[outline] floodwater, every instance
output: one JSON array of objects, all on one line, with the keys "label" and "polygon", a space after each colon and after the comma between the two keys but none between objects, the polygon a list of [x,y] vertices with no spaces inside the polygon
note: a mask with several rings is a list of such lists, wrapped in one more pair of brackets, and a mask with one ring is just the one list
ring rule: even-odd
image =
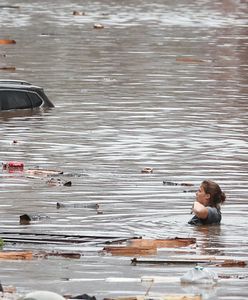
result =
[{"label": "floodwater", "polygon": [[[15,67],[16,71],[0,70],[0,78],[26,80],[43,87],[56,107],[47,111],[0,113],[0,161],[24,161],[25,169],[37,167],[62,170],[65,174],[60,178],[72,181],[72,186],[49,186],[44,178],[30,178],[21,172],[9,173],[3,170],[0,174],[0,232],[56,234],[128,238],[132,237],[155,238],[193,237],[197,239],[197,247],[180,249],[160,249],[152,259],[178,257],[217,257],[248,261],[248,208],[247,204],[248,138],[247,132],[248,120],[248,50],[247,0],[193,1],[133,0],[67,1],[11,1],[11,6],[0,0],[1,39],[15,39],[17,44],[0,45],[0,66]],[[105,245],[93,238],[83,244],[64,243],[59,244],[5,243],[5,250],[59,250],[82,253],[81,259],[53,257],[28,261],[0,260],[0,279],[3,285],[14,285],[20,293],[36,289],[42,289],[73,295],[87,293],[98,298],[124,296],[145,295],[149,289],[149,295],[200,293],[207,299],[247,299],[248,267],[211,268],[223,277],[214,287],[182,286],[179,279],[194,265],[130,265],[132,257],[104,255],[101,251]],[[196,228],[187,224],[195,194],[192,187],[163,185],[163,181],[194,183],[194,191],[206,177],[217,181],[226,193],[228,199],[222,209],[223,222],[220,227]],[[19,225],[19,216],[26,213],[43,215],[47,217],[28,225]],[[141,173],[144,167],[153,168],[153,173]],[[67,203],[67,207],[57,209],[56,202]],[[93,28],[95,23],[104,25],[102,29]],[[154,282],[141,280],[148,277],[155,278]],[[85,12],[81,15],[73,15],[73,11]],[[99,203],[98,211],[94,206]]]}]

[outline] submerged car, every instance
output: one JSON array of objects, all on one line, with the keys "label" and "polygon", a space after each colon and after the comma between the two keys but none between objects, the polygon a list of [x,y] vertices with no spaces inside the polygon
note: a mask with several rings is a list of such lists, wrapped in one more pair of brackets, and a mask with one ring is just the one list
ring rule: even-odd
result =
[{"label": "submerged car", "polygon": [[21,109],[31,109],[41,107],[47,108],[48,107],[54,107],[53,103],[50,101],[44,92],[43,88],[33,85],[26,81],[16,80],[12,80],[0,79],[0,111],[12,110]]}]

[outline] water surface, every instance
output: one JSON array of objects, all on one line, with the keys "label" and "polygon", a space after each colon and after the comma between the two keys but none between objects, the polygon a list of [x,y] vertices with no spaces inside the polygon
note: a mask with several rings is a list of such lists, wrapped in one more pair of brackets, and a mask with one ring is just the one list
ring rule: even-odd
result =
[{"label": "water surface", "polygon": [[[247,260],[248,241],[247,230],[247,151],[248,147],[247,126],[248,109],[247,98],[247,3],[243,1],[165,1],[98,1],[63,1],[57,3],[34,1],[12,2],[20,8],[1,7],[7,4],[0,0],[1,38],[16,39],[15,45],[0,45],[0,65],[15,66],[16,70],[12,72],[0,70],[0,77],[27,80],[42,86],[56,107],[47,111],[0,113],[0,157],[3,162],[12,160],[23,161],[26,169],[36,167],[64,170],[63,179],[72,181],[72,187],[48,186],[45,179],[30,179],[22,173],[0,172],[0,197],[1,231],[125,237],[140,236],[145,238],[192,237],[197,239],[197,248],[184,249],[181,254],[172,249],[159,251],[155,258],[165,258],[177,255],[212,256]],[[221,280],[213,289],[180,286],[180,278],[192,265],[130,266],[130,257],[115,257],[99,255],[103,245],[94,241],[82,245],[68,244],[56,245],[6,244],[7,249],[61,250],[78,251],[84,256],[79,260],[53,258],[28,261],[1,261],[1,284],[13,285],[23,292],[34,289],[49,289],[62,294],[92,294],[101,299],[105,296],[144,295],[150,285],[141,281],[142,276],[160,276],[165,279],[156,281],[149,292],[156,294],[202,292],[207,299],[247,299],[247,268],[214,268],[221,275],[231,275],[231,279]],[[193,183],[196,190],[205,177],[217,181],[226,193],[228,199],[222,209],[223,219],[219,228],[195,228],[187,225],[195,194],[190,188],[163,185],[163,180]],[[24,226],[19,225],[19,216],[25,213],[45,215],[49,218]],[[81,206],[61,209],[55,208],[58,202]],[[153,174],[140,173],[144,167],[153,167]],[[104,24],[104,29],[93,29],[95,23]],[[73,11],[85,12],[82,16],[73,16]],[[100,204],[100,213],[91,206]]]}]

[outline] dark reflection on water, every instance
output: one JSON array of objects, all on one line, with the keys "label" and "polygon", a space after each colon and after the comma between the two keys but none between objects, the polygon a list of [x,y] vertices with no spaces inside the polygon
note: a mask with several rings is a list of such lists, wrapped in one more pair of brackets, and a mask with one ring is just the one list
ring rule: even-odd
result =
[{"label": "dark reflection on water", "polygon": [[[166,1],[87,1],[81,2],[64,0],[57,3],[46,1],[26,1],[17,8],[0,8],[1,39],[16,39],[15,45],[0,45],[0,66],[16,66],[15,72],[0,71],[0,77],[27,80],[42,86],[56,107],[47,111],[6,112],[0,114],[0,155],[2,161],[24,161],[26,169],[36,166],[64,171],[63,180],[72,180],[72,187],[48,186],[45,179],[29,178],[23,173],[0,173],[0,199],[1,231],[101,235],[128,237],[135,236],[158,238],[181,236],[197,238],[197,248],[158,251],[158,257],[203,255],[247,260],[247,145],[247,1]],[[62,293],[89,293],[99,297],[144,294],[148,288],[141,280],[142,276],[159,276],[150,292],[166,294],[185,291],[178,281],[190,266],[130,266],[130,258],[102,256],[97,252],[103,247],[93,242],[82,245],[57,245],[7,244],[7,249],[55,249],[81,252],[84,256],[79,261],[55,258],[22,262],[1,261],[1,282],[14,285],[21,289],[49,289]],[[223,220],[221,227],[195,228],[186,224],[190,216],[190,209],[195,196],[193,192],[204,178],[216,180],[227,194],[227,202],[223,207]],[[246,276],[247,268],[215,268],[220,274],[233,275],[232,279],[221,280],[212,292],[214,299],[247,299],[247,278],[239,281],[236,276]],[[19,216],[24,213],[37,213],[48,215],[47,219],[24,226],[19,226]],[[194,188],[163,185],[163,180],[194,183]],[[55,208],[57,202],[80,206],[60,209]],[[152,167],[155,171],[150,174],[140,173],[144,167]],[[93,29],[95,23],[104,24],[104,29]],[[86,12],[81,16],[73,16],[74,10]],[[98,202],[100,212],[92,208]]]},{"label": "dark reflection on water", "polygon": [[223,239],[223,234],[221,231],[221,226],[217,225],[212,225],[214,226],[198,226],[193,229],[197,232],[195,233],[201,236],[201,243],[200,248],[201,254],[208,255],[216,255],[218,256],[225,255],[225,245]]}]

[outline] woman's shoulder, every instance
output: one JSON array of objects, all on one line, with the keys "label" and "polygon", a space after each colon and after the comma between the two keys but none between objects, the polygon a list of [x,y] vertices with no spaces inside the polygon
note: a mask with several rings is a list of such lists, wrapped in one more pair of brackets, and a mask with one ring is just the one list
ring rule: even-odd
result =
[{"label": "woman's shoulder", "polygon": [[220,223],[221,219],[221,211],[219,207],[208,207],[208,214],[207,221],[209,224],[214,223]]},{"label": "woman's shoulder", "polygon": [[188,224],[193,225],[206,225],[215,224],[219,224],[221,220],[221,213],[220,208],[216,207],[211,207],[209,206],[207,207],[208,211],[208,215],[206,219],[201,219],[195,215],[195,217],[194,215],[190,221],[188,221]]}]

